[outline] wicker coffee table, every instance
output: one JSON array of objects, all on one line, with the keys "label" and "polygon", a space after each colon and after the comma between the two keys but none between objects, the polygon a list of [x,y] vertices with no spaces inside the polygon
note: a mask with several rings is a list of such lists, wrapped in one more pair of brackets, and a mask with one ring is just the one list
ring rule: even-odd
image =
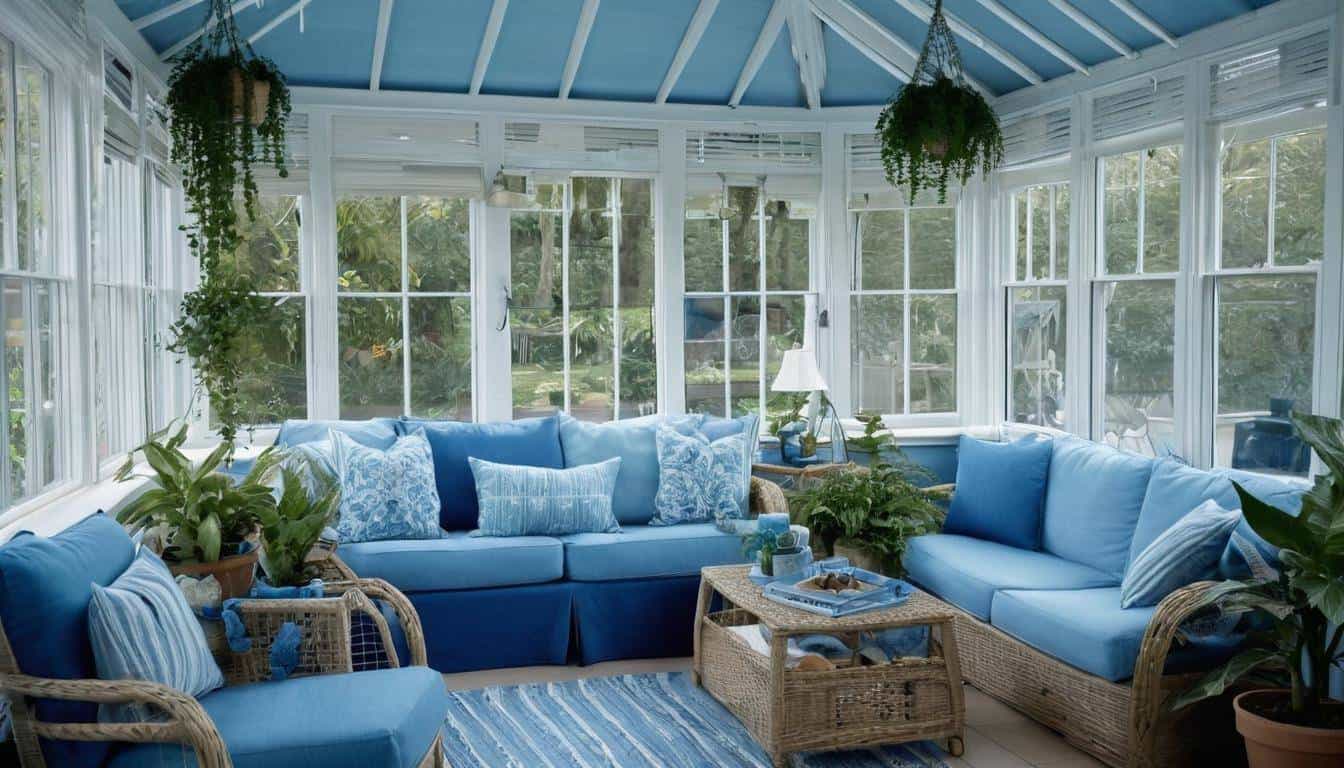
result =
[{"label": "wicker coffee table", "polygon": [[[702,569],[694,638],[693,679],[738,717],[771,757],[776,766],[785,766],[791,752],[836,750],[924,740],[945,740],[949,752],[955,756],[962,754],[965,712],[952,609],[937,599],[918,590],[901,606],[832,619],[770,601],[747,577],[750,566],[717,566]],[[839,665],[833,670],[808,671],[786,668],[788,637],[817,633],[835,634],[854,644],[859,632],[911,626],[928,626],[932,628],[929,658],[906,658],[878,666]],[[771,631],[769,658],[753,650],[731,627],[760,623]],[[723,609],[710,611],[715,592],[722,598]]]}]

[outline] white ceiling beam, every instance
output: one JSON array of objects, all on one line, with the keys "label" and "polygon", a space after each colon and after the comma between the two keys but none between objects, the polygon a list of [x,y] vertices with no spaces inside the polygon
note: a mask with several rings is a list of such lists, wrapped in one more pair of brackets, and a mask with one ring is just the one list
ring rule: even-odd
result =
[{"label": "white ceiling beam", "polygon": [[821,105],[821,92],[825,84],[826,74],[825,56],[821,22],[811,11],[809,0],[788,0],[786,20],[790,33],[791,49],[799,70],[800,80],[809,109],[819,109]]},{"label": "white ceiling beam", "polygon": [[[981,34],[954,14],[944,10],[944,17],[951,31],[986,53],[1033,85],[1043,82],[1043,78],[1023,62],[1001,47]],[[933,8],[922,0],[895,0],[896,3],[926,23],[931,21],[933,14]]]},{"label": "white ceiling beam", "polygon": [[370,79],[370,90],[379,91],[386,51],[390,19],[393,8],[394,0],[380,0]]},{"label": "white ceiling beam", "polygon": [[[216,26],[219,21],[213,17],[204,27],[196,30],[164,51],[160,56],[161,61],[168,61]],[[248,6],[256,6],[258,0],[236,0],[231,6],[230,11],[235,14]]]},{"label": "white ceiling beam", "polygon": [[1084,75],[1090,74],[1089,67],[1055,42],[1051,40],[1019,16],[1004,6],[997,0],[977,0],[981,5],[1018,32],[1062,62]]},{"label": "white ceiling beam", "polygon": [[508,5],[508,0],[494,0],[492,6],[483,38],[476,61],[469,92],[473,95],[479,94],[496,45]]},{"label": "white ceiling beam", "polygon": [[1126,58],[1133,59],[1137,57],[1137,52],[1100,25],[1090,17],[1078,9],[1066,0],[1048,0],[1050,4],[1082,28]]},{"label": "white ceiling beam", "polygon": [[729,107],[737,107],[776,41],[783,27],[785,19],[784,0],[775,0],[771,8],[755,43],[743,67],[729,101]]},{"label": "white ceiling beam", "polygon": [[201,4],[205,0],[178,0],[178,1],[139,17],[132,22],[136,30],[142,30],[159,22],[197,5]]},{"label": "white ceiling beam", "polygon": [[562,80],[559,96],[561,100],[568,99],[598,10],[600,0],[585,0],[572,41]]},{"label": "white ceiling beam", "polygon": [[1118,8],[1141,26],[1173,48],[1179,47],[1178,42],[1163,26],[1129,0],[1110,0],[1112,4]]},{"label": "white ceiling beam", "polygon": [[304,10],[313,0],[299,0],[283,12],[274,18],[248,37],[248,44],[251,45],[255,44],[285,21]]},{"label": "white ceiling beam", "polygon": [[719,0],[700,0],[700,1],[656,96],[655,103],[661,104],[665,103],[686,65],[698,47],[700,41],[711,19],[719,4]]}]

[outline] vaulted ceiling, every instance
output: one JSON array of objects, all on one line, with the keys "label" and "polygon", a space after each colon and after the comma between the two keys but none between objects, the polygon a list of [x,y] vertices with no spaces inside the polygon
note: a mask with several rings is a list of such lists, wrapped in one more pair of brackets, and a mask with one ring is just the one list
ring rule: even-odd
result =
[{"label": "vaulted ceiling", "polygon": [[[925,36],[930,0],[239,0],[233,3],[240,32],[251,39],[257,52],[273,59],[294,85],[624,101],[794,107],[884,104],[905,80]],[[947,0],[943,3],[969,75],[987,95],[1001,95],[1118,58],[1139,56],[1151,46],[1177,45],[1179,37],[1274,2],[1261,0]],[[158,54],[170,57],[202,28],[209,3],[202,0],[115,0]]]}]

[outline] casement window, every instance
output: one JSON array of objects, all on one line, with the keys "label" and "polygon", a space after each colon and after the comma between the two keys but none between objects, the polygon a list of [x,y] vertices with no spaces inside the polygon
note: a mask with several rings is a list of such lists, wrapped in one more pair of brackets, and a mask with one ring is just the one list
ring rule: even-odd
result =
[{"label": "casement window", "polygon": [[1007,362],[1008,421],[1060,429],[1066,429],[1065,402],[1067,387],[1069,240],[1071,189],[1067,181],[1028,185],[1011,192],[1006,198],[1008,207],[1004,220],[1008,225],[1006,271],[1010,278],[1005,282],[1007,314]]}]

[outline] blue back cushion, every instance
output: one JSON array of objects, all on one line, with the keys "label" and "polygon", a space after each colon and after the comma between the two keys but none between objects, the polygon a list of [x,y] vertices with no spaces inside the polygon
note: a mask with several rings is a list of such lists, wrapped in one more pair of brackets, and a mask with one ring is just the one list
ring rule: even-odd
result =
[{"label": "blue back cushion", "polygon": [[[1295,516],[1301,513],[1303,495],[1310,486],[1309,480],[1279,477],[1231,469],[1218,469],[1215,473],[1239,484],[1248,492],[1266,504]],[[1252,576],[1250,564],[1237,548],[1238,539],[1255,548],[1263,559],[1272,567],[1279,567],[1278,549],[1255,533],[1246,520],[1242,519],[1236,528],[1219,564],[1220,577],[1227,579],[1246,579]],[[1239,497],[1234,508],[1240,508]]]},{"label": "blue back cushion", "polygon": [[[24,531],[0,548],[0,619],[22,673],[43,678],[90,679],[98,677],[88,630],[88,610],[94,584],[111,585],[127,568],[135,557],[133,541],[116,521],[100,512],[47,539]],[[106,742],[60,742],[43,740],[43,750],[48,765],[101,765],[110,748]],[[54,722],[96,722],[98,704],[39,699],[35,713],[40,720]]]},{"label": "blue back cushion", "polygon": [[1123,573],[1152,470],[1153,460],[1078,438],[1063,437],[1054,439],[1042,526],[1042,550],[1090,566],[1120,579]]},{"label": "blue back cushion", "polygon": [[1010,443],[986,442],[962,435],[958,447],[957,490],[950,504],[944,528],[945,533],[958,534],[994,541],[1020,548],[1034,550],[1039,547],[1042,508],[1053,450],[1051,441],[1024,440]]},{"label": "blue back cushion", "polygon": [[1190,467],[1174,459],[1167,458],[1155,462],[1137,523],[1127,562],[1132,563],[1137,556],[1162,534],[1206,501],[1213,500],[1224,510],[1240,510],[1240,502],[1230,481],[1223,475]]},{"label": "blue back cushion", "polygon": [[347,435],[360,444],[370,448],[385,450],[393,444],[397,436],[397,420],[388,418],[376,418],[367,420],[287,420],[281,427],[276,439],[276,446],[291,446],[315,442],[326,442],[332,429]]},{"label": "blue back cushion", "polygon": [[433,456],[435,482],[440,502],[440,526],[447,530],[471,530],[478,526],[478,503],[475,480],[468,461],[472,457],[490,462],[557,469],[565,466],[559,434],[559,416],[490,423],[403,420],[399,428],[404,434],[416,428],[423,428]]},{"label": "blue back cushion", "polygon": [[560,440],[563,450],[564,466],[571,467],[598,463],[617,457],[622,458],[613,503],[613,512],[621,525],[647,524],[654,514],[659,478],[659,468],[655,435],[662,418],[647,417],[603,423],[587,423],[562,414],[560,426]]}]

